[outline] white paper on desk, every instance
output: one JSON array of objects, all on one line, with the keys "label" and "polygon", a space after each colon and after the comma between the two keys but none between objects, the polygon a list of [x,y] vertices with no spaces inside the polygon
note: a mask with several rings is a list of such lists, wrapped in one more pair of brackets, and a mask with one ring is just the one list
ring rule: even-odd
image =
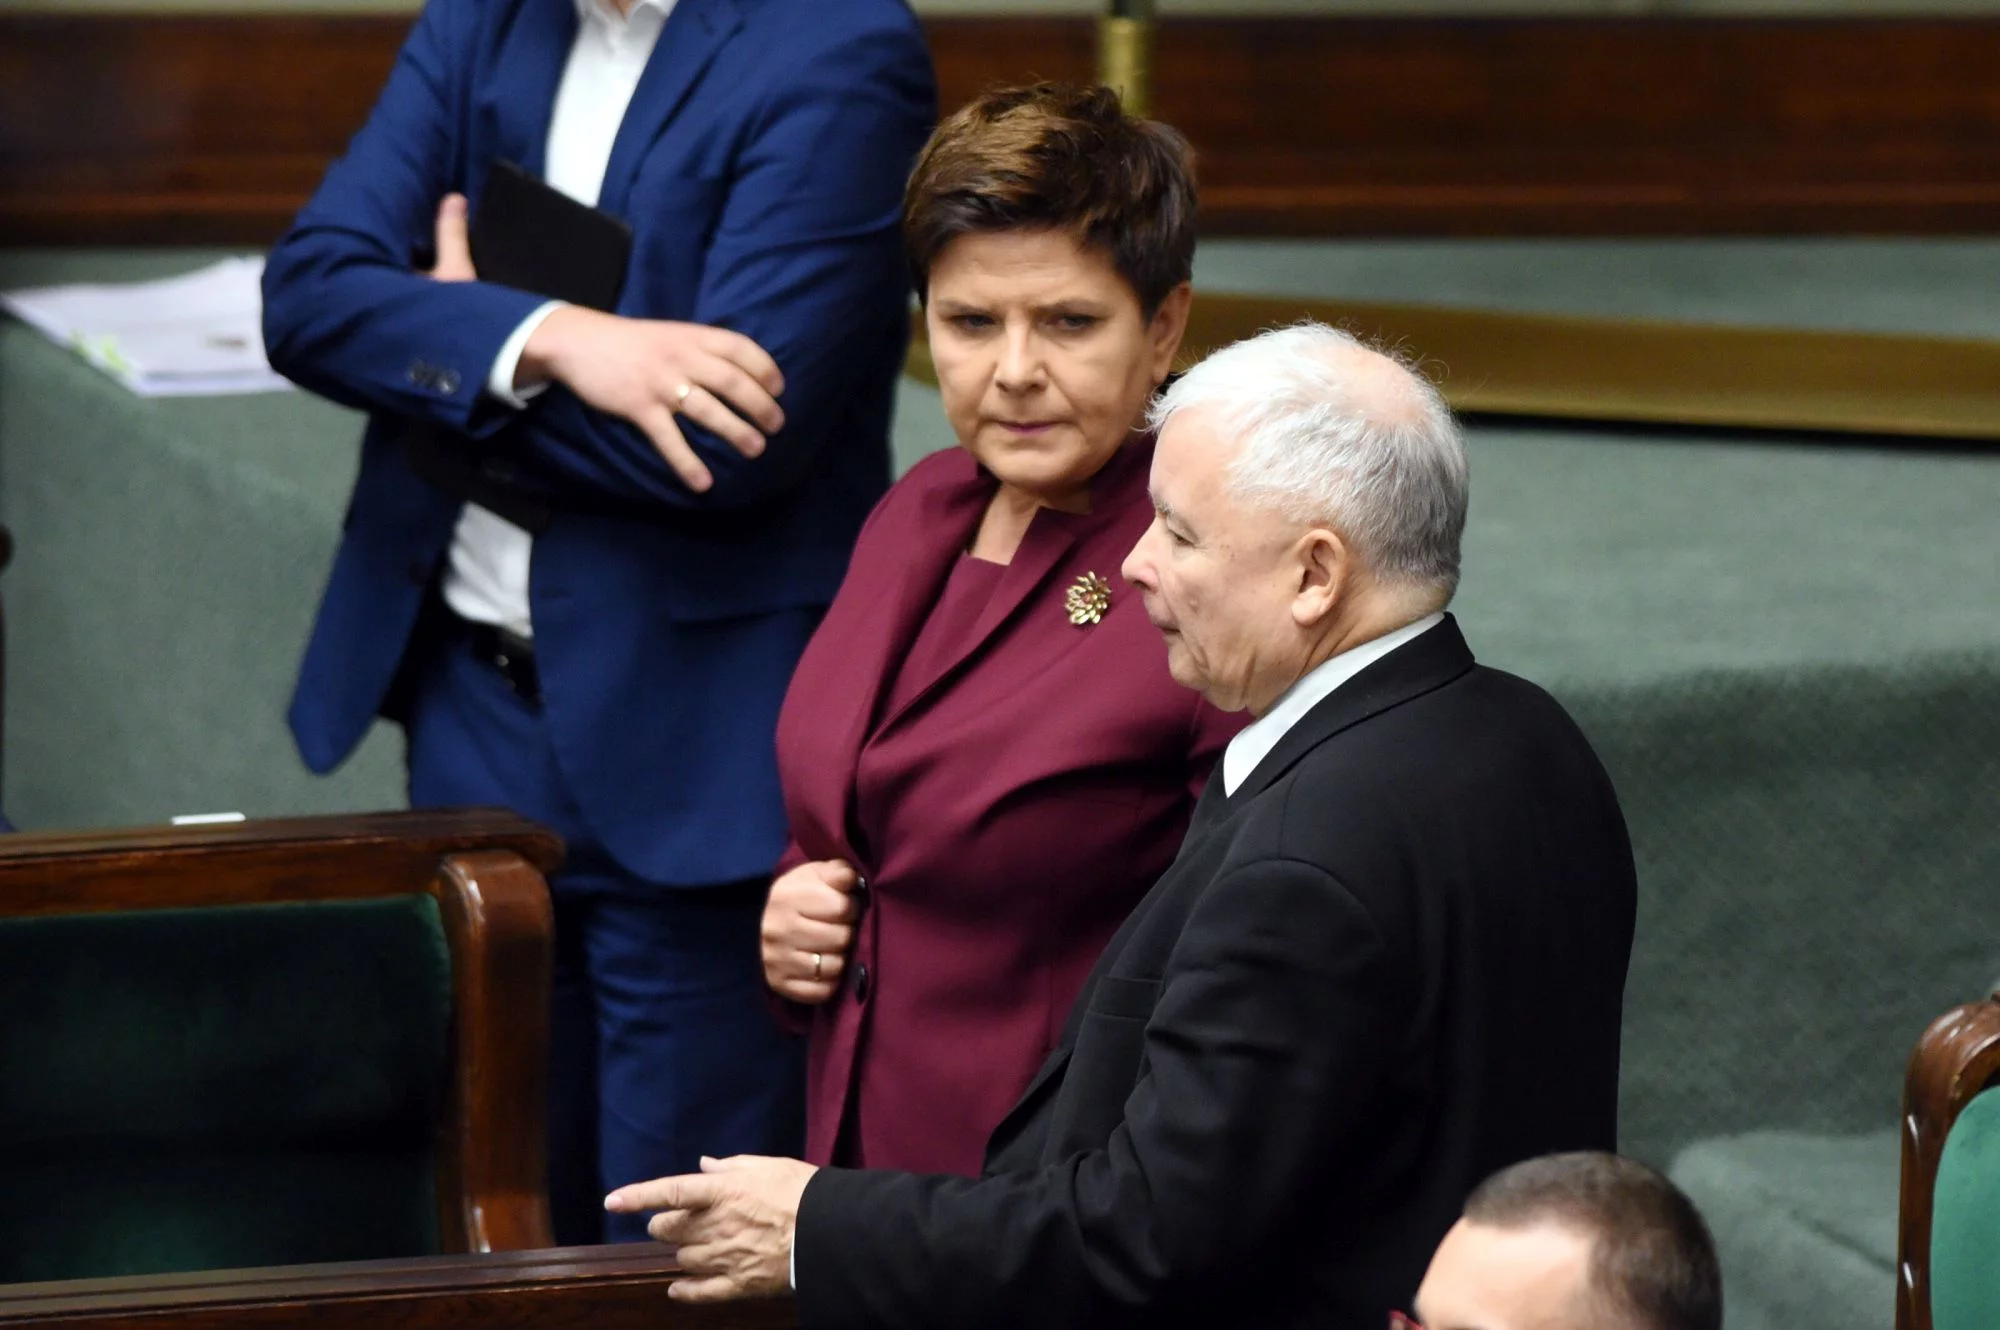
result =
[{"label": "white paper on desk", "polygon": [[65,285],[0,294],[0,305],[59,344],[68,346],[141,396],[223,395],[287,390],[292,386],[268,366],[261,337],[261,256],[233,257],[181,276],[138,283]]}]

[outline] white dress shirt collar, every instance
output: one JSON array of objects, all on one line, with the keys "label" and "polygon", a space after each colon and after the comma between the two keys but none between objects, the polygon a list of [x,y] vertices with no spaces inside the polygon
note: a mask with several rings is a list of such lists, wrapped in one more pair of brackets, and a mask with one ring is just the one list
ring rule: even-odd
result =
[{"label": "white dress shirt collar", "polygon": [[628,49],[637,52],[642,67],[677,0],[635,0],[626,14],[620,14],[614,0],[575,0],[579,14],[578,42],[598,42],[610,57],[615,59]]},{"label": "white dress shirt collar", "polygon": [[613,0],[574,0],[581,20],[588,21],[597,19],[623,27],[639,17],[643,11],[650,11],[662,20],[670,13],[676,0],[635,0],[627,14],[621,16]]},{"label": "white dress shirt collar", "polygon": [[1443,622],[1444,614],[1433,613],[1382,636],[1360,644],[1327,659],[1293,684],[1264,715],[1237,734],[1226,747],[1222,763],[1225,794],[1232,796],[1290,729],[1319,703],[1368,666]]}]

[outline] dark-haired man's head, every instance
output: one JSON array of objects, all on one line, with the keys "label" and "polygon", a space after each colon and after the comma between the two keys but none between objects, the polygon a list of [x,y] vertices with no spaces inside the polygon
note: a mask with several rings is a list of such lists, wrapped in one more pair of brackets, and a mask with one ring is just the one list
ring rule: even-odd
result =
[{"label": "dark-haired man's head", "polygon": [[1413,1309],[1424,1330],[1720,1330],[1723,1315],[1720,1277],[1710,1234],[1694,1206],[1668,1179],[1644,1165],[1610,1154],[1578,1153],[1540,1157],[1503,1170],[1478,1187],[1434,1256]]}]

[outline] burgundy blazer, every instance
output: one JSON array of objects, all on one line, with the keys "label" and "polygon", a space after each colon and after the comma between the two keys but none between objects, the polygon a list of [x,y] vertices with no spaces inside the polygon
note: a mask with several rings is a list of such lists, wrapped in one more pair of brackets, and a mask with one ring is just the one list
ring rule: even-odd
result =
[{"label": "burgundy blazer", "polygon": [[[779,766],[794,843],[780,871],[805,860],[846,859],[867,882],[856,940],[841,992],[811,1014],[806,1155],[889,1168],[977,1175],[987,1139],[1059,1038],[1073,1001],[1108,939],[1174,857],[1209,769],[1244,718],[1222,714],[1169,677],[1164,644],[1118,567],[1153,517],[1146,489],[1153,440],[1138,435],[1099,472],[1088,515],[1040,510],[971,633],[892,714],[881,714],[895,672],[972,538],[997,482],[959,449],[927,457],[885,496],[864,527],[845,581],[794,675],[777,730]],[[1093,571],[1113,586],[1102,622],[1073,626],[1064,603],[1069,587]]]}]

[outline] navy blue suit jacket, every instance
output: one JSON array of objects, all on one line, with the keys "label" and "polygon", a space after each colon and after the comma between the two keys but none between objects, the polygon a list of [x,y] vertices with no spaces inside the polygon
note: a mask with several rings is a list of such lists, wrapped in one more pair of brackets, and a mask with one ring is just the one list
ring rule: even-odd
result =
[{"label": "navy blue suit jacket", "polygon": [[345,759],[383,706],[455,527],[460,501],[416,478],[394,440],[406,418],[442,424],[480,441],[503,471],[550,495],[558,515],[534,543],[530,596],[547,718],[564,772],[592,826],[628,870],[660,883],[700,885],[767,871],[786,841],[772,745],[776,714],[797,655],[839,583],[860,524],[889,481],[887,441],[894,385],[907,339],[907,281],[897,234],[902,183],[935,115],[935,89],[924,36],[902,0],[678,0],[616,137],[598,205],[632,224],[633,255],[617,313],[730,327],[759,342],[783,370],[786,423],[760,458],[746,461],[707,432],[683,425],[716,479],[708,493],[688,491],[638,430],[554,385],[520,414],[482,394],[505,338],[541,301],[535,295],[484,282],[436,283],[419,274],[442,195],[464,190],[476,213],[491,161],[508,158],[540,175],[554,95],[579,21],[574,0],[429,0],[369,120],[267,261],[264,330],[273,365],[308,389],[371,413],[355,493],[289,716],[306,764],[324,772]]}]

